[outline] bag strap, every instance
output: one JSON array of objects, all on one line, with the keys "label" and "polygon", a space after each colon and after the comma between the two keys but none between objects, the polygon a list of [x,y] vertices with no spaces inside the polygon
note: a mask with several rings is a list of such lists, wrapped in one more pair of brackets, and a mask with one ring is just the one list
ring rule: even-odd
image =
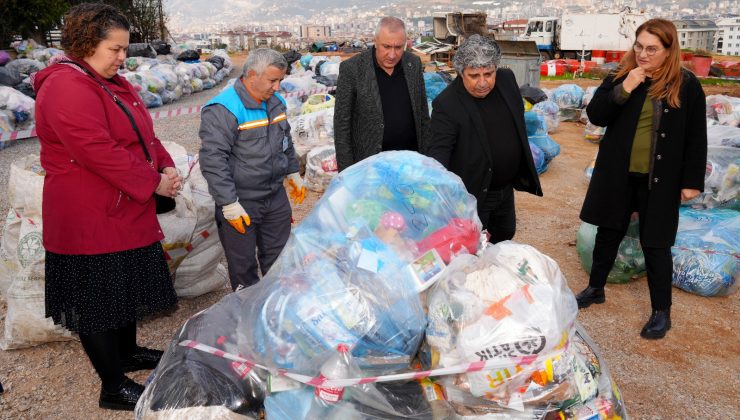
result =
[{"label": "bag strap", "polygon": [[117,96],[94,75],[88,69],[76,62],[67,60],[62,60],[57,63],[75,65],[98,83],[101,87],[123,111],[128,118],[137,136],[145,155],[145,157],[148,163],[153,166],[153,161],[140,132],[132,114]]}]

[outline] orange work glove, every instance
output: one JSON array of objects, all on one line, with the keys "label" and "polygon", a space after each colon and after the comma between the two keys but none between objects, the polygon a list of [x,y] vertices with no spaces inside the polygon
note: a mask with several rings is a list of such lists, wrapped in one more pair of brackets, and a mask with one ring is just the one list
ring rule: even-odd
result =
[{"label": "orange work glove", "polygon": [[289,195],[294,204],[300,204],[304,201],[306,193],[306,189],[304,185],[303,180],[297,172],[288,175]]},{"label": "orange work glove", "polygon": [[235,230],[242,234],[246,232],[246,226],[250,226],[251,222],[250,217],[238,201],[222,207],[222,210],[224,217]]}]

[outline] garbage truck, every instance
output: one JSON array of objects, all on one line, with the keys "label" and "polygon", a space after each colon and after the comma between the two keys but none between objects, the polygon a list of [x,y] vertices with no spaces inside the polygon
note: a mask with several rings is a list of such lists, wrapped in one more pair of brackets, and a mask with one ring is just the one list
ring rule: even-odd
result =
[{"label": "garbage truck", "polygon": [[593,51],[627,51],[633,45],[635,29],[649,18],[645,13],[627,8],[619,12],[591,13],[578,13],[564,12],[561,17],[536,17],[528,19],[528,24],[525,34],[519,37],[519,40],[531,40],[536,42],[538,49],[544,58],[549,59],[557,58],[590,59]]}]

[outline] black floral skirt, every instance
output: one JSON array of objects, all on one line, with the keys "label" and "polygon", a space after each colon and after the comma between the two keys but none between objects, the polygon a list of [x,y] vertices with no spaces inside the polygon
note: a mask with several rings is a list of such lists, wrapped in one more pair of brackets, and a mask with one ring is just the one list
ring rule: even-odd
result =
[{"label": "black floral skirt", "polygon": [[140,248],[111,253],[94,255],[66,255],[46,251],[45,272],[45,298],[46,316],[52,318],[55,324],[59,324],[71,331],[83,334],[92,334],[123,327],[147,315],[173,308],[177,299],[162,248],[158,241],[151,245]]}]

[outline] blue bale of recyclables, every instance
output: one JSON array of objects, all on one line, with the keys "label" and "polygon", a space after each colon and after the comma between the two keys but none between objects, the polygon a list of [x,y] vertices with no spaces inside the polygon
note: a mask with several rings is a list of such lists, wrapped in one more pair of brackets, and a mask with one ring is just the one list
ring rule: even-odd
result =
[{"label": "blue bale of recyclables", "polygon": [[723,296],[731,294],[737,289],[737,281],[740,276],[740,212],[730,209],[721,209],[699,210],[688,208],[680,208],[679,231],[672,249],[673,263],[673,285],[689,292],[704,296]]}]

